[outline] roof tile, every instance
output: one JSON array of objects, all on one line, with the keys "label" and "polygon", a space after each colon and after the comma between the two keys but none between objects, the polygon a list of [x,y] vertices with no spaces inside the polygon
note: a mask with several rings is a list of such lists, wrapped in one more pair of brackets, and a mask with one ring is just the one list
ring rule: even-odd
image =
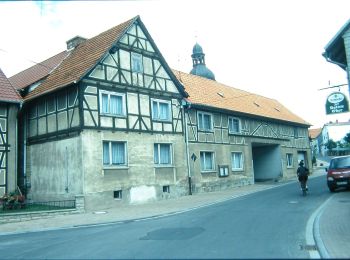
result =
[{"label": "roof tile", "polygon": [[46,60],[35,65],[23,71],[16,74],[9,78],[10,81],[13,86],[17,89],[21,89],[30,85],[44,78],[60,64],[64,58],[66,58],[69,53],[70,52],[64,51],[63,51]]},{"label": "roof tile", "polygon": [[213,107],[236,112],[272,119],[275,119],[305,125],[310,125],[309,123],[293,113],[276,100],[225,85],[213,80],[208,79],[174,70],[173,71],[181,83],[183,83],[185,90],[189,95],[189,99],[191,103],[204,106]]},{"label": "roof tile", "polygon": [[31,99],[35,97],[58,89],[78,81],[97,63],[113,44],[115,42],[122,36],[124,32],[139,16],[137,16],[129,20],[102,33],[80,44],[74,49],[71,52],[51,74],[49,74],[46,80],[34,90],[27,95],[25,99]]},{"label": "roof tile", "polygon": [[0,101],[13,102],[19,103],[21,100],[22,99],[10,82],[1,69],[0,70]]}]

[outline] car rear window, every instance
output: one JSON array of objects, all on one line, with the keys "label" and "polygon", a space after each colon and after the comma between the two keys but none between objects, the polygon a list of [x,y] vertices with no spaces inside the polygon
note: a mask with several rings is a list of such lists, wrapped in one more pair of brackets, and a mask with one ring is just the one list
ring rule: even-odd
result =
[{"label": "car rear window", "polygon": [[341,158],[338,158],[332,159],[330,163],[330,167],[328,168],[333,169],[346,168],[350,168],[350,157],[345,157]]}]

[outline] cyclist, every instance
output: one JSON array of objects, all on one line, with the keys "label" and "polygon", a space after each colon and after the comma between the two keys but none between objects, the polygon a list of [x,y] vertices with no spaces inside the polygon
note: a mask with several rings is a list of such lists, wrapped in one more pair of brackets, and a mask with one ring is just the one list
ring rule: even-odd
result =
[{"label": "cyclist", "polygon": [[304,165],[304,162],[305,161],[301,160],[298,167],[297,172],[298,179],[300,183],[303,194],[304,195],[306,195],[306,191],[308,190],[307,186],[307,182],[309,173],[308,167],[307,169]]}]

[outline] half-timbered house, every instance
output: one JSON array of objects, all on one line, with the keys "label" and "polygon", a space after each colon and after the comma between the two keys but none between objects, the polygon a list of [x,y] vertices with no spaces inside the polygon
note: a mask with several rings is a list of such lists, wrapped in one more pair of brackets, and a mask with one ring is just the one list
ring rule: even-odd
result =
[{"label": "half-timbered house", "polygon": [[10,78],[11,83],[18,88],[24,99],[20,120],[20,135],[25,139],[21,142],[19,171],[28,190],[28,197],[34,200],[50,200],[71,199],[78,196],[84,198],[86,209],[112,207],[121,202],[136,203],[162,198],[175,197],[198,192],[254,183],[254,181],[273,179],[289,176],[296,171],[297,159],[301,156],[307,161],[309,157],[307,131],[308,123],[292,113],[277,101],[223,85],[217,82],[213,73],[205,69],[204,56],[199,45],[192,56],[194,64],[193,74],[205,72],[204,77],[171,70],[139,17],[138,16],[89,39],[78,36],[68,41],[66,50]]},{"label": "half-timbered house", "polygon": [[18,146],[18,124],[17,117],[21,104],[21,98],[1,69],[0,70],[0,198],[6,193],[16,192],[17,188],[17,164],[18,152],[17,154]]},{"label": "half-timbered house", "polygon": [[36,79],[30,84],[24,84],[21,89],[25,99],[25,114],[23,130],[26,131],[27,141],[25,148],[26,165],[24,169],[30,189],[29,196],[34,200],[47,200],[69,198],[83,194],[87,208],[105,207],[119,201],[140,202],[161,197],[168,197],[172,194],[181,195],[187,192],[187,172],[183,125],[182,98],[187,95],[160,53],[139,17],[136,17],[90,39],[76,37],[67,42],[67,50],[44,62],[54,68],[39,75],[33,68],[12,77],[13,82],[22,82],[26,74],[36,74]]},{"label": "half-timbered house", "polygon": [[240,186],[253,183],[257,181],[278,180],[284,178],[294,177],[299,160],[304,160],[308,166],[311,156],[308,134],[309,123],[293,113],[276,100],[238,89],[216,82],[214,73],[206,67],[203,48],[196,42],[191,56],[193,60],[193,68],[189,74],[178,71],[173,71],[184,87],[189,96],[186,100],[186,122],[187,128],[186,141],[189,152],[189,175],[191,179],[193,189],[197,191],[218,190],[224,187]]}]

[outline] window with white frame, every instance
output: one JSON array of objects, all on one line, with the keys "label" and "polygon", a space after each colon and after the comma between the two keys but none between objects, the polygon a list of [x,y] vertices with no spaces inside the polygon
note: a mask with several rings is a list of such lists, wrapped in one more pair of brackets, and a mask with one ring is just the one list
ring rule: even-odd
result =
[{"label": "window with white frame", "polygon": [[100,94],[101,114],[111,115],[116,116],[125,116],[125,94],[123,94],[112,92],[101,91]]},{"label": "window with white frame", "polygon": [[293,167],[293,154],[289,153],[287,153],[286,156],[287,167]]},{"label": "window with white frame", "polygon": [[228,121],[229,127],[229,133],[240,133],[240,119],[238,118],[233,117],[229,117],[229,123]]},{"label": "window with white frame", "polygon": [[170,114],[171,110],[170,102],[169,101],[159,100],[154,100],[156,99],[152,100],[152,117],[154,120],[165,121],[170,121],[171,113]]},{"label": "window with white frame", "polygon": [[127,158],[126,151],[126,142],[108,141],[103,141],[103,165],[106,166],[112,166],[114,165],[125,166],[127,165],[127,161],[126,156]]},{"label": "window with white frame", "polygon": [[232,171],[239,171],[243,170],[243,153],[241,152],[232,152],[231,155]]},{"label": "window with white frame", "polygon": [[212,114],[207,113],[203,112],[198,112],[198,126],[199,130],[206,131],[212,131],[213,129],[213,125]]},{"label": "window with white frame", "polygon": [[171,165],[172,163],[172,149],[171,144],[156,143],[155,145],[154,143],[154,163],[157,165]]},{"label": "window with white frame", "polygon": [[143,72],[142,55],[137,53],[133,53],[132,51],[131,56],[131,63],[132,71],[134,72],[141,73]]},{"label": "window with white frame", "polygon": [[215,166],[214,159],[214,153],[205,151],[207,152],[202,151],[204,152],[200,152],[200,159],[201,167],[201,171],[211,171],[215,170],[214,164]]}]

